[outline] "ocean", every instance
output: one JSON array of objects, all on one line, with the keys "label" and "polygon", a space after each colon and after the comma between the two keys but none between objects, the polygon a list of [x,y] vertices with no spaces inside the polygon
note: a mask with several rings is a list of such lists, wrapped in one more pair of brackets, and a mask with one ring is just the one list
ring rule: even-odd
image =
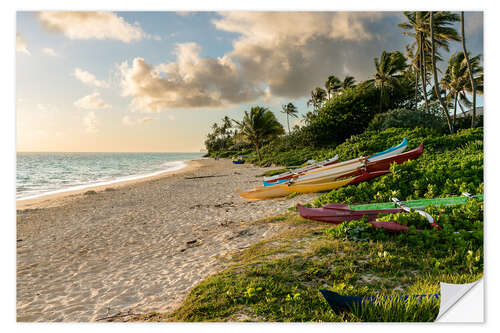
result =
[{"label": "ocean", "polygon": [[155,175],[167,171],[179,170],[186,166],[185,161],[201,158],[204,153],[26,153],[17,153],[16,168],[16,199],[21,200],[50,194],[82,189],[92,186],[109,184],[121,181],[141,178]]}]

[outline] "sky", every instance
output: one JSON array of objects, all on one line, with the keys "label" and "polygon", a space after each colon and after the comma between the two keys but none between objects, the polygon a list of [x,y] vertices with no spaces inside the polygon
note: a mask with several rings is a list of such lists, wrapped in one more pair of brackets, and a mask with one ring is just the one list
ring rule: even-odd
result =
[{"label": "sky", "polygon": [[[315,86],[322,86],[331,73],[341,78],[351,74],[358,82],[370,78],[374,71],[373,59],[383,51],[404,50],[405,45],[413,41],[396,26],[406,20],[401,12],[262,12],[226,11],[222,12],[16,12],[16,129],[17,151],[196,152],[205,147],[203,143],[212,123],[218,122],[226,115],[234,119],[241,119],[243,112],[256,105],[269,107],[286,128],[286,117],[280,112],[281,104],[293,102],[303,116],[307,111],[306,102]],[[483,53],[483,12],[465,12],[467,48],[474,55]],[[452,41],[449,53],[442,52],[445,59],[452,53],[462,48],[460,43]]]}]

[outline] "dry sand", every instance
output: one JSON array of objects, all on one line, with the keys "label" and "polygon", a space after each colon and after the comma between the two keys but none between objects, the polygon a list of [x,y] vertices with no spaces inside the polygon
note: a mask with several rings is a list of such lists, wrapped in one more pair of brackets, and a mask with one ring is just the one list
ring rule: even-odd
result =
[{"label": "dry sand", "polygon": [[[298,202],[309,202],[316,194],[304,195],[289,199],[282,198],[264,201],[248,201],[239,197],[235,189],[247,190],[261,183],[261,177],[255,177],[267,170],[249,165],[234,165],[228,160],[205,160],[191,161],[189,167],[172,173],[124,183],[118,183],[88,190],[17,202],[17,321],[95,321],[106,316],[129,311],[136,313],[155,311],[164,312],[172,310],[181,303],[192,287],[209,275],[222,269],[226,263],[222,258],[225,254],[243,249],[258,241],[271,237],[283,227],[275,224],[248,224],[249,221],[281,213]],[[218,177],[187,179],[185,178],[215,175]]]}]

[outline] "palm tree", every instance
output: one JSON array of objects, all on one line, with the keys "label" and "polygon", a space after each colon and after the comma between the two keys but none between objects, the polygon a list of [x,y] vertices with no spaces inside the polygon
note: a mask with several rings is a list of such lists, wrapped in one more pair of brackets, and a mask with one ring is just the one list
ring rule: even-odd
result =
[{"label": "palm tree", "polygon": [[311,104],[313,106],[315,110],[319,109],[323,104],[325,102],[326,96],[327,94],[325,90],[319,87],[318,87],[311,91],[311,99],[307,100],[307,104],[308,108]]},{"label": "palm tree", "polygon": [[472,119],[471,128],[475,128],[476,108],[476,84],[473,77],[473,73],[468,55],[466,48],[466,45],[464,29],[464,13],[462,10],[461,15],[461,29],[462,41],[463,53],[464,53],[467,64],[470,82],[471,82],[473,101],[472,106],[473,104],[473,108]]},{"label": "palm tree", "polygon": [[345,76],[344,81],[342,83],[342,90],[346,90],[346,89],[355,87],[356,86],[355,82],[356,82],[354,77],[352,76]]},{"label": "palm tree", "polygon": [[[447,120],[450,133],[454,133],[454,128],[449,115],[447,106],[442,97],[439,88],[437,73],[436,68],[436,58],[435,54],[436,50],[436,42],[435,44],[436,39],[435,30],[438,26],[438,25],[434,23],[434,12],[430,11],[429,14],[429,22],[431,38],[431,48],[432,66],[434,81],[434,87],[436,95],[437,96],[442,107]],[[442,26],[441,28],[447,28]],[[456,30],[455,33],[456,35]]]},{"label": "palm tree", "polygon": [[[455,126],[457,108],[457,104],[461,102],[466,105],[470,104],[466,94],[473,91],[471,84],[468,66],[463,52],[456,52],[450,56],[450,57],[445,75],[441,81],[441,87],[446,90],[448,90],[447,99],[449,100],[453,100],[453,105],[454,111],[452,121],[453,126]],[[483,69],[480,65],[480,57],[482,56],[478,55],[470,58],[469,62],[472,69],[472,75],[475,82],[482,82],[483,78]],[[480,84],[476,92],[482,93],[482,85]]]},{"label": "palm tree", "polygon": [[325,83],[325,88],[327,95],[327,99],[330,99],[334,93],[339,91],[342,87],[342,82],[336,76],[332,75],[330,75]]},{"label": "palm tree", "polygon": [[287,123],[288,131],[290,134],[289,120],[289,116],[293,117],[298,118],[298,110],[296,106],[294,106],[291,102],[285,105],[282,105],[282,110],[281,112],[286,114],[287,118]]},{"label": "palm tree", "polygon": [[369,83],[375,85],[380,91],[380,112],[382,112],[383,105],[386,104],[387,97],[386,90],[388,88],[396,88],[400,87],[401,72],[407,67],[405,58],[402,53],[398,51],[390,52],[383,51],[380,57],[380,62],[377,57],[374,60],[376,71],[374,75],[374,79],[368,80]]},{"label": "palm tree", "polygon": [[234,120],[233,121],[238,125],[241,137],[247,142],[253,144],[255,147],[260,162],[261,160],[260,146],[265,142],[280,135],[285,133],[282,125],[277,120],[273,113],[268,109],[260,106],[256,106],[251,108],[250,112],[245,111],[244,116],[241,122]]},{"label": "palm tree", "polygon": [[[416,38],[412,46],[416,44],[417,48],[415,55],[418,59],[418,71],[421,77],[422,90],[427,111],[429,104],[427,93],[428,78],[427,74],[427,70],[431,68],[432,60],[430,56],[431,50],[429,16],[429,12],[418,11],[416,12],[404,12],[408,22],[397,24],[400,27],[410,32],[403,32],[403,34]],[[452,40],[456,41],[460,40],[456,30],[448,26],[454,22],[458,21],[458,15],[445,11],[435,12],[433,20],[434,22],[434,38],[435,46],[434,55],[436,62],[441,60],[438,50],[441,47],[449,52],[449,41]]]}]

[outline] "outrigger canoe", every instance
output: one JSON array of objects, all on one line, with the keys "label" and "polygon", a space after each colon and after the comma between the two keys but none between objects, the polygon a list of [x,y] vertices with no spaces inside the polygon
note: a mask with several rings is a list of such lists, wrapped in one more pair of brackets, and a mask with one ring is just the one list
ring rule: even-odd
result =
[{"label": "outrigger canoe", "polygon": [[401,164],[409,160],[413,160],[419,157],[423,152],[423,145],[420,146],[412,150],[392,156],[385,157],[372,162],[368,161],[363,161],[353,162],[348,165],[334,169],[332,168],[325,171],[320,171],[313,173],[309,173],[298,177],[292,180],[301,184],[322,183],[330,181],[340,177],[347,177],[361,174],[364,168],[368,172],[381,171],[390,169],[390,165],[393,163]]},{"label": "outrigger canoe", "polygon": [[[312,166],[306,166],[300,169],[296,169],[286,173],[270,177],[264,177],[264,186],[271,186],[275,184],[284,182],[291,178],[295,178],[301,175],[319,172],[354,164],[361,162],[373,162],[392,156],[402,153],[408,147],[408,142],[405,137],[402,142],[398,145],[377,153],[366,158],[359,158],[346,161],[340,163],[332,162],[329,160],[324,161]],[[337,154],[333,159],[338,158]],[[325,162],[328,162],[322,165],[318,165]]]},{"label": "outrigger canoe", "polygon": [[328,290],[324,289],[320,289],[321,294],[325,299],[332,310],[336,313],[340,313],[346,311],[352,311],[355,307],[359,307],[363,304],[370,303],[374,303],[380,301],[405,302],[412,300],[416,300],[420,302],[425,299],[431,299],[440,300],[440,293],[428,294],[411,295],[391,296],[382,296],[378,297],[374,296],[349,296],[341,295],[335,292]]},{"label": "outrigger canoe", "polygon": [[433,227],[440,228],[428,214],[419,210],[431,205],[456,205],[463,204],[472,199],[483,200],[483,195],[472,196],[464,192],[464,196],[443,198],[414,200],[400,202],[396,200],[389,203],[379,203],[359,205],[330,204],[320,208],[310,208],[299,205],[297,205],[300,216],[306,219],[335,224],[339,224],[346,221],[358,220],[365,217],[370,224],[375,228],[383,228],[389,231],[400,232],[405,232],[409,231],[409,227],[390,221],[374,221],[381,214],[392,214],[415,209],[426,216]]},{"label": "outrigger canoe", "polygon": [[[362,175],[367,172],[365,175],[380,171],[385,173],[386,170],[389,170],[391,163],[402,163],[406,161],[418,158],[423,152],[423,144],[417,148],[407,152],[384,158],[376,161],[367,163],[361,159],[339,163],[335,169],[331,168],[325,172],[313,174],[308,174],[301,176],[294,180],[290,180],[290,184],[297,185],[308,185],[321,184],[313,191],[314,187],[304,188],[304,191],[311,192],[326,191],[329,186],[331,190],[350,183],[350,182],[343,185],[337,186],[340,183],[333,183],[343,177],[357,176]],[[245,192],[237,191],[242,197],[255,200],[271,199],[272,198],[285,196],[293,192],[289,185],[282,184],[278,184],[274,186],[261,186]],[[363,181],[358,178],[358,182],[352,179],[353,184]]]},{"label": "outrigger canoe", "polygon": [[312,164],[299,168],[276,175],[268,177],[264,177],[263,182],[265,186],[268,186],[276,184],[276,182],[285,181],[290,178],[296,175],[307,172],[307,171],[324,166],[327,166],[338,162],[338,155],[336,155],[329,159],[316,163]]},{"label": "outrigger canoe", "polygon": [[386,171],[367,172],[355,177],[351,177],[346,179],[333,181],[324,183],[312,184],[297,184],[293,183],[285,184],[280,184],[276,186],[286,189],[291,192],[306,193],[313,193],[317,192],[328,191],[347,185],[353,185],[386,174],[390,172],[390,170],[384,170]]}]

